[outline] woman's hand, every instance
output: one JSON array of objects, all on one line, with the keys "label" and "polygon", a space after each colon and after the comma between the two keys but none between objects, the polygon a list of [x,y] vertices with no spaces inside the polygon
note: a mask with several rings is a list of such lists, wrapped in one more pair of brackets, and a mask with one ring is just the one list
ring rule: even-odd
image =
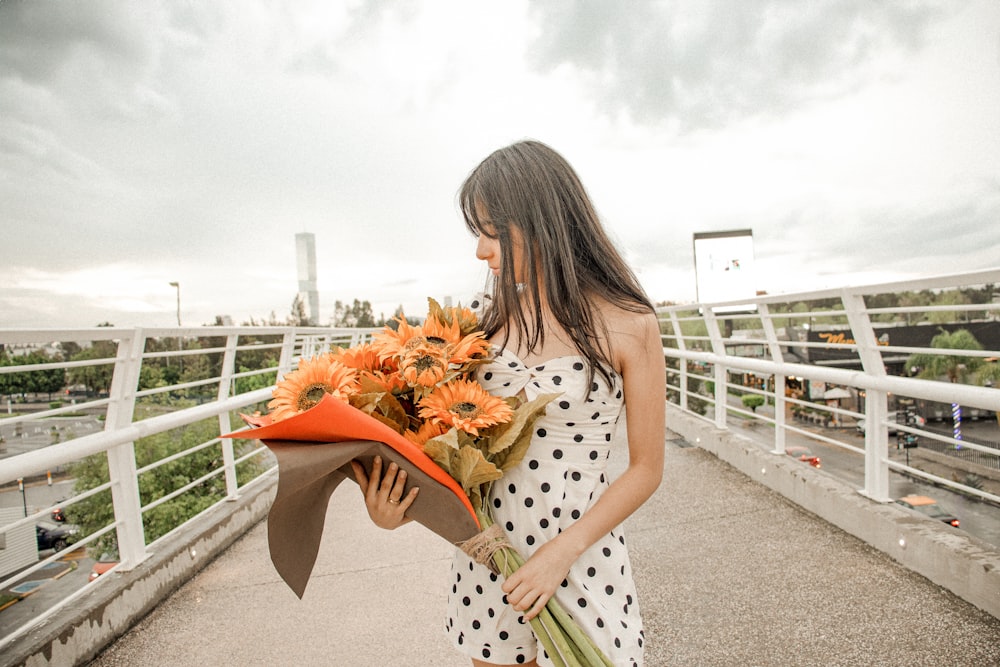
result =
[{"label": "woman's hand", "polygon": [[410,521],[404,514],[414,501],[418,493],[418,488],[413,488],[403,497],[407,473],[399,469],[396,463],[391,461],[383,477],[382,472],[382,458],[376,455],[373,460],[371,475],[367,475],[363,465],[356,460],[351,462],[355,477],[364,495],[367,509],[372,521],[381,528],[392,530]]},{"label": "woman's hand", "polygon": [[529,621],[539,614],[564,580],[572,564],[579,554],[574,551],[568,551],[557,538],[540,547],[523,565],[512,573],[502,584],[502,589],[507,595],[508,602],[516,611],[524,612],[524,620]]}]

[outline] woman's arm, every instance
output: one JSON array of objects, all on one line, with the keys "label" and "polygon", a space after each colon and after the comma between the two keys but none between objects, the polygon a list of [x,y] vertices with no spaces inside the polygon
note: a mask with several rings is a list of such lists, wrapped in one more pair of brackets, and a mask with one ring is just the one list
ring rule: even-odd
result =
[{"label": "woman's arm", "polygon": [[612,483],[599,500],[572,525],[552,540],[540,547],[523,566],[506,579],[503,588],[511,605],[518,611],[526,611],[526,620],[537,615],[564,579],[571,565],[584,551],[626,519],[651,496],[661,482],[663,471],[665,432],[665,364],[658,323],[654,313],[632,315],[616,320],[611,347],[623,379],[628,439],[629,463],[622,475]]}]

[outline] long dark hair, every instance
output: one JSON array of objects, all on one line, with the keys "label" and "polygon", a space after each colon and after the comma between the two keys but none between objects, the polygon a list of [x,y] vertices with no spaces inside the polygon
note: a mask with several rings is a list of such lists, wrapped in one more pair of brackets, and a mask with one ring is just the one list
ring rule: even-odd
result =
[{"label": "long dark hair", "polygon": [[[502,268],[492,287],[492,302],[480,322],[488,337],[502,331],[504,347],[514,326],[530,352],[545,341],[539,285],[545,290],[544,301],[582,356],[587,359],[592,378],[596,369],[610,382],[608,369],[613,367],[608,340],[608,324],[599,315],[594,302],[595,295],[631,312],[653,312],[653,305],[605,231],[576,172],[562,156],[547,145],[536,141],[522,141],[493,152],[470,173],[459,191],[459,202],[467,227],[477,237],[482,234],[500,240]],[[523,288],[517,285],[513,270],[511,226],[519,230],[525,249]]]}]

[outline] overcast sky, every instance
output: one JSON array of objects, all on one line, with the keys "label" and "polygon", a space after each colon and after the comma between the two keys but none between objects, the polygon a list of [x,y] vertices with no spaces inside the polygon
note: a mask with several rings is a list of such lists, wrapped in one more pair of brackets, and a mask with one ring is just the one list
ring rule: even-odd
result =
[{"label": "overcast sky", "polygon": [[605,223],[654,300],[694,301],[693,233],[752,228],[758,289],[776,293],[1000,267],[1000,4],[995,0],[659,1],[351,2],[242,0],[238,3],[0,0],[0,327],[169,326],[176,323],[174,281],[180,283],[183,324],[200,326],[226,314],[236,322],[287,315],[296,292],[295,233],[315,233],[322,323],[328,322],[335,300],[369,299],[378,313],[425,313],[426,296],[466,301],[488,277],[458,214],[454,195],[469,170],[496,148],[526,137],[548,142],[576,166]]}]

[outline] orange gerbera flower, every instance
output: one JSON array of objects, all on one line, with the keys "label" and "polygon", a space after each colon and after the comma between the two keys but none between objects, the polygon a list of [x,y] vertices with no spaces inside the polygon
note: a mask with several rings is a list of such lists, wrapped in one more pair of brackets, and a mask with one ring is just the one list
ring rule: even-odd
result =
[{"label": "orange gerbera flower", "polygon": [[447,355],[447,351],[432,345],[421,345],[406,353],[399,363],[400,373],[410,386],[421,385],[427,387],[432,387],[443,379],[448,367],[449,359]]},{"label": "orange gerbera flower", "polygon": [[506,422],[512,418],[513,410],[506,402],[488,393],[477,382],[468,380],[457,380],[440,386],[420,402],[419,417],[450,427],[454,427],[478,437],[478,429]]},{"label": "orange gerbera flower", "polygon": [[297,370],[288,373],[276,386],[272,394],[273,398],[268,404],[273,422],[281,421],[311,408],[320,402],[324,394],[329,394],[346,402],[349,396],[358,391],[355,371],[336,361],[331,353],[309,359],[305,358],[300,359]]},{"label": "orange gerbera flower", "polygon": [[445,433],[447,429],[445,425],[427,420],[423,422],[416,432],[408,429],[403,435],[409,440],[422,447],[430,439],[441,435]]}]

